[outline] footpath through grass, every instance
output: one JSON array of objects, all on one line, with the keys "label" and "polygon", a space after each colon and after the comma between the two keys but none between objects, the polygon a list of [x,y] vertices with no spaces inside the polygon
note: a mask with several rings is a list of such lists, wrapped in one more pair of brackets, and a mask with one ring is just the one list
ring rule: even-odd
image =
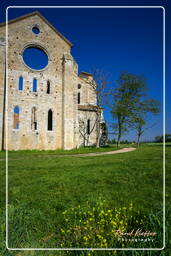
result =
[{"label": "footpath through grass", "polygon": [[[66,157],[60,158],[50,157],[57,152],[31,152],[27,151],[9,152],[9,247],[22,248],[38,248],[42,247],[46,248],[63,247],[91,247],[96,244],[99,247],[129,247],[131,245],[125,242],[116,242],[116,239],[106,234],[115,229],[122,228],[125,232],[131,229],[141,227],[147,230],[157,232],[157,236],[154,241],[146,244],[141,242],[138,245],[142,247],[150,246],[155,247],[162,247],[162,199],[163,195],[162,186],[163,179],[162,152],[162,145],[144,145],[135,151],[127,153],[114,155],[95,157]],[[10,256],[29,255],[89,255],[104,255],[104,252],[68,252],[40,252],[36,251],[32,252],[10,252],[5,250],[3,242],[1,246],[2,255]],[[4,203],[5,191],[4,193],[5,184],[4,161],[2,161],[1,183],[1,203]],[[3,239],[5,228],[3,223],[5,214],[1,213],[1,238]],[[138,252],[126,254],[117,251],[116,255],[144,255]],[[171,147],[167,147],[167,154],[171,156]],[[131,246],[135,248],[137,243],[133,242]],[[113,255],[113,252],[106,252],[106,255]],[[1,153],[1,158],[4,159],[4,153]],[[167,162],[167,168],[171,165]],[[168,255],[162,253],[158,255]],[[147,255],[157,255],[155,253]],[[166,195],[169,196],[168,190]]]},{"label": "footpath through grass", "polygon": [[[61,149],[53,150],[27,150],[13,151],[9,151],[9,158],[15,158],[19,156],[19,158],[24,158],[32,156],[36,156],[41,157],[51,155],[68,155],[79,154],[105,152],[114,151],[118,150],[117,146],[115,145],[108,145],[106,146],[105,146],[98,148],[90,146],[91,147],[82,147],[77,149],[65,150]],[[125,147],[136,147],[136,144],[134,143],[130,144],[123,144],[118,148],[121,149]],[[5,159],[5,155],[6,155],[5,151],[1,152],[0,153],[0,160],[3,159],[1,160]]]}]

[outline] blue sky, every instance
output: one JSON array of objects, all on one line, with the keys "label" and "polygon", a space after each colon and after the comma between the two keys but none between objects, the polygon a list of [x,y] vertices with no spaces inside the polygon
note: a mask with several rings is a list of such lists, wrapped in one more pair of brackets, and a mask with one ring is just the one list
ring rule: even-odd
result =
[{"label": "blue sky", "polygon": [[[162,36],[163,30],[162,26],[163,12],[162,8],[140,8],[128,8],[88,9],[84,8],[80,9],[49,9],[45,8],[39,10],[51,24],[57,28],[62,34],[74,44],[72,54],[79,66],[79,71],[85,71],[90,72],[94,68],[101,68],[110,73],[110,87],[115,87],[120,72],[125,70],[135,74],[144,75],[147,81],[149,97],[159,100],[161,103],[161,113],[157,116],[149,116],[149,125],[156,124],[153,128],[146,131],[143,138],[145,140],[150,140],[162,133],[162,101],[163,83],[162,79],[163,73],[162,66],[163,68],[163,56],[162,52],[163,42]],[[164,5],[167,1],[154,1],[114,1],[111,5],[137,5],[137,2],[141,5]],[[14,18],[32,11],[33,9],[10,9],[9,14],[9,18]],[[166,79],[166,110],[168,111],[171,106],[168,90],[169,78],[167,74]],[[171,119],[168,114],[166,118],[166,131],[171,133]],[[104,114],[107,122],[112,122],[109,109],[106,108]],[[63,2],[55,1],[52,2],[48,1],[48,3],[40,3],[46,5],[58,5],[68,3],[64,1]],[[21,5],[21,1],[8,2],[7,0],[6,5]],[[133,139],[135,132],[131,132],[124,137],[127,139]],[[168,13],[169,7],[166,5],[166,26],[170,18]],[[169,68],[169,58],[166,58],[166,72]],[[113,1],[107,2],[100,2],[101,5],[107,5]],[[24,4],[31,5],[35,3],[25,1]],[[167,34],[166,48],[170,39]],[[99,5],[100,4],[92,1],[90,4]],[[81,3],[89,6],[88,1]],[[5,15],[1,17],[3,22],[5,19]],[[167,48],[166,56],[170,55]],[[37,1],[37,5],[41,4]],[[5,5],[0,8],[5,8]]]}]

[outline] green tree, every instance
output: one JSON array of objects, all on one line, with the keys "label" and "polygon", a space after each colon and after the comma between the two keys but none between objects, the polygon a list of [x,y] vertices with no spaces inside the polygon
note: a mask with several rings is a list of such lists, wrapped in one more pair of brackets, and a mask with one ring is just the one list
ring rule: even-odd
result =
[{"label": "green tree", "polygon": [[[155,138],[155,142],[163,142],[164,140],[163,135],[159,135],[161,136],[156,136]],[[165,142],[171,142],[171,134],[165,134]]]},{"label": "green tree", "polygon": [[147,126],[148,116],[149,113],[156,114],[158,114],[160,111],[160,105],[158,101],[153,99],[143,99],[143,100],[136,103],[133,110],[131,114],[131,117],[129,121],[129,127],[130,127],[136,130],[137,138],[137,142],[138,148],[140,143],[140,138],[144,133],[147,129],[151,128],[156,124],[150,125],[152,126]]},{"label": "green tree", "polygon": [[141,97],[145,96],[146,92],[146,85],[144,77],[132,74],[127,72],[123,72],[120,76],[116,87],[112,93],[112,104],[110,105],[111,109],[111,113],[116,122],[112,124],[112,128],[114,129],[117,134],[117,146],[119,146],[120,145],[121,137],[128,129],[130,123],[130,119],[132,119],[135,108],[139,101],[140,101]]}]

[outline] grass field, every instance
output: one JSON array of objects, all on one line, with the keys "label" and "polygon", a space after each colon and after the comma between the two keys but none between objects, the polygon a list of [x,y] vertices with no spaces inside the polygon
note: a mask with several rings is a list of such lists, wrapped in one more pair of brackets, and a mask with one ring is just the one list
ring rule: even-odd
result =
[{"label": "grass field", "polygon": [[[42,247],[46,248],[63,247],[92,247],[92,244],[101,247],[107,247],[111,246],[113,241],[113,247],[126,247],[130,246],[136,248],[138,243],[127,244],[115,241],[106,236],[111,226],[101,223],[103,217],[106,224],[111,210],[114,218],[119,220],[114,224],[116,228],[120,227],[131,229],[140,227],[146,230],[157,232],[157,236],[153,242],[138,245],[146,247],[163,247],[162,241],[162,207],[163,187],[162,144],[151,144],[147,145],[143,145],[135,151],[127,153],[94,157],[79,157],[68,156],[71,154],[93,152],[97,150],[93,148],[65,151],[60,150],[56,151],[27,151],[9,152],[9,247],[20,248],[38,248]],[[30,251],[26,252],[18,251],[10,251],[5,250],[4,244],[1,242],[1,251],[2,255],[11,256],[37,255],[89,255],[86,251],[57,252]],[[1,206],[5,201],[5,155],[2,151],[0,154],[1,170]],[[160,252],[149,252],[149,254],[143,254],[137,251],[133,252],[129,251],[125,252],[117,251],[116,255],[170,255],[168,249]],[[166,167],[168,171],[171,166],[171,145],[166,146]],[[3,239],[5,230],[4,219],[4,211],[1,211],[1,238]],[[166,200],[169,196],[170,180],[169,172],[167,172],[166,184],[168,189],[166,192]],[[91,252],[90,255],[115,255],[115,252],[106,252]],[[107,245],[98,238],[95,240],[95,236],[100,234],[103,233],[103,240],[109,240]],[[102,151],[116,150],[115,146],[111,148],[106,147],[98,150]],[[92,229],[90,237],[88,235],[89,228]],[[96,220],[99,220],[99,228],[98,230]],[[80,221],[87,222],[82,224],[78,223]],[[92,215],[92,220],[88,221]],[[168,209],[167,216],[169,216]]]}]

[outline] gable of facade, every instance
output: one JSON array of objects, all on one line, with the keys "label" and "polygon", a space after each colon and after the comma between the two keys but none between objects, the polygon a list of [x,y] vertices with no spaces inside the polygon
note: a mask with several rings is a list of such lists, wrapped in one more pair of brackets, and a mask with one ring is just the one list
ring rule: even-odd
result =
[{"label": "gable of facade", "polygon": [[[0,25],[0,45],[1,49],[0,60],[0,110],[1,108],[0,122],[1,144],[2,148],[6,148],[5,133],[7,133],[9,150],[28,149],[55,149],[60,148],[69,149],[78,147],[84,144],[80,126],[80,120],[84,121],[85,130],[90,132],[93,126],[93,131],[89,136],[88,146],[96,143],[96,129],[94,125],[96,113],[95,108],[89,107],[96,104],[96,96],[91,87],[87,79],[93,79],[89,73],[82,72],[78,76],[78,66],[70,53],[72,44],[51,25],[38,13],[35,12],[11,21],[8,26],[8,40],[7,63],[5,63],[5,24]],[[44,51],[48,58],[48,65],[40,70],[36,70],[29,67],[23,60],[23,54],[24,50],[30,47]],[[7,96],[7,110],[5,116],[5,93]],[[38,33],[34,33],[33,28],[36,28]],[[5,130],[5,123],[7,123],[7,130]]]}]

